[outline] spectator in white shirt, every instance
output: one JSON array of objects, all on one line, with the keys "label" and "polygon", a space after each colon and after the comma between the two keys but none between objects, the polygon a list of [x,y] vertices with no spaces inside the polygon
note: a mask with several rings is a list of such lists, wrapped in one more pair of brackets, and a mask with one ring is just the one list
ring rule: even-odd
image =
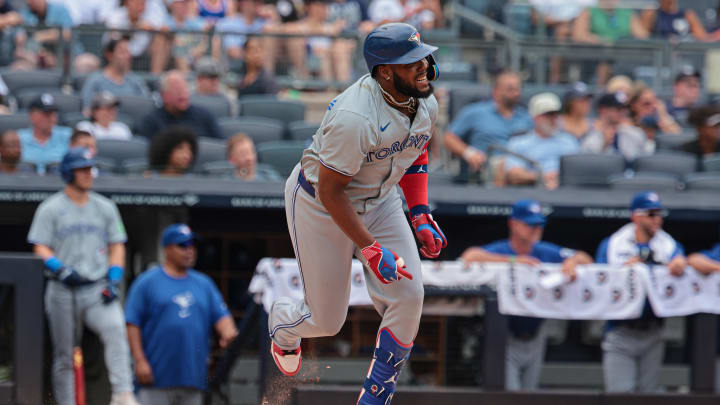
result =
[{"label": "spectator in white shirt", "polygon": [[93,100],[91,106],[91,119],[88,121],[82,121],[76,125],[76,129],[88,132],[95,136],[96,139],[115,139],[126,140],[131,138],[132,134],[128,126],[124,123],[116,121],[117,115],[117,108],[121,102],[109,91],[104,91],[97,94]]},{"label": "spectator in white shirt", "polygon": [[442,19],[442,9],[438,0],[372,0],[369,7],[368,12],[371,21],[379,25],[394,22],[405,22],[414,26],[420,29],[431,29],[439,26]]}]

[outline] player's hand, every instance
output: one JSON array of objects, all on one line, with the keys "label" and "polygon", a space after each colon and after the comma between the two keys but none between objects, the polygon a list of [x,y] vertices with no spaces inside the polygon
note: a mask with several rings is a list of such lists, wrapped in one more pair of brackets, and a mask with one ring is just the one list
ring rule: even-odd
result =
[{"label": "player's hand", "polygon": [[681,255],[678,255],[670,261],[667,265],[667,267],[671,275],[678,277],[684,274],[684,270],[687,265],[685,257]]},{"label": "player's hand", "polygon": [[366,247],[361,250],[362,254],[367,261],[370,268],[379,280],[384,284],[389,284],[404,277],[412,280],[412,275],[405,270],[404,260],[398,256],[391,250],[381,246],[376,240],[372,245]]},{"label": "player's hand", "polygon": [[147,360],[142,360],[144,361],[136,362],[135,366],[135,370],[138,383],[142,385],[152,385],[154,381],[152,370]]},{"label": "player's hand", "polygon": [[424,213],[414,216],[411,221],[412,226],[415,231],[416,236],[421,243],[420,253],[427,258],[435,258],[439,256],[441,249],[447,247],[447,242],[446,238],[441,230],[430,214]]},{"label": "player's hand", "polygon": [[102,290],[101,297],[104,304],[107,305],[111,303],[117,299],[119,295],[119,287],[117,283],[109,282],[108,281],[108,285]]}]

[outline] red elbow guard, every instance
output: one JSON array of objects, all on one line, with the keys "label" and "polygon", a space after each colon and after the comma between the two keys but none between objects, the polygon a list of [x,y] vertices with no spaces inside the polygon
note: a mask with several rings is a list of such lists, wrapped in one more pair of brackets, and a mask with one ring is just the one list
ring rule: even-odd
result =
[{"label": "red elbow guard", "polygon": [[427,190],[428,178],[427,166],[428,162],[428,153],[426,149],[407,170],[405,174],[401,179],[399,183],[405,197],[409,209],[411,218],[420,213],[430,213],[428,202],[428,194]]}]

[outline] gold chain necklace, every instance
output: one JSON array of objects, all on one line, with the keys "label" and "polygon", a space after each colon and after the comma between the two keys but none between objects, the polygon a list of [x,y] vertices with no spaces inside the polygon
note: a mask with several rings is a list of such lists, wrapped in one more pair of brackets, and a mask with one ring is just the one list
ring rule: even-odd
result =
[{"label": "gold chain necklace", "polygon": [[380,86],[379,86],[382,93],[383,97],[387,103],[398,108],[402,109],[406,109],[410,114],[414,114],[417,110],[417,101],[414,97],[410,97],[406,102],[400,102],[396,101],[393,97]]}]

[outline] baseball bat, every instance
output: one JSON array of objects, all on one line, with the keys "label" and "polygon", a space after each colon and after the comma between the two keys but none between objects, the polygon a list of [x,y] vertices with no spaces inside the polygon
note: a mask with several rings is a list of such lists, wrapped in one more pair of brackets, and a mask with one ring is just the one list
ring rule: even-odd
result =
[{"label": "baseball bat", "polygon": [[84,365],[83,355],[81,346],[82,320],[77,315],[75,296],[75,291],[71,291],[72,297],[73,308],[72,306],[73,316],[74,337],[73,341],[74,345],[73,350],[73,370],[75,394],[75,405],[86,405],[85,388]]}]

